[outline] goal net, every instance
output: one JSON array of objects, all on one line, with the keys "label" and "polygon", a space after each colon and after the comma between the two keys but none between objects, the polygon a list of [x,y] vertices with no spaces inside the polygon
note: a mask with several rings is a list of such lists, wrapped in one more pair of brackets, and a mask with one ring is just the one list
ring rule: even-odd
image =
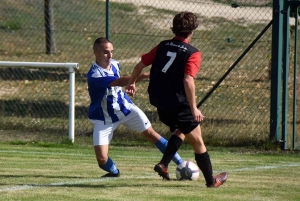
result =
[{"label": "goal net", "polygon": [[53,132],[59,130],[60,128],[68,130],[68,137],[70,141],[74,142],[75,122],[75,72],[79,67],[79,63],[64,63],[42,62],[26,62],[0,61],[0,104],[0,127],[8,129],[23,129],[43,131],[43,129],[48,128]]}]

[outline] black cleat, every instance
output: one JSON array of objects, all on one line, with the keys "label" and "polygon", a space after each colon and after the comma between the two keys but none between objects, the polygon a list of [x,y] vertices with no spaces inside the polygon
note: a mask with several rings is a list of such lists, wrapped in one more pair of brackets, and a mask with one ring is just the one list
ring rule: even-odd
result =
[{"label": "black cleat", "polygon": [[224,183],[225,183],[228,177],[228,174],[226,172],[222,172],[224,173],[220,173],[219,175],[214,176],[214,184],[213,184],[210,186],[207,187],[211,188],[215,188],[220,186]]},{"label": "black cleat", "polygon": [[170,180],[169,174],[168,172],[168,168],[166,167],[162,164],[157,164],[156,166],[155,164],[154,171],[157,172],[163,179]]},{"label": "black cleat", "polygon": [[114,173],[110,172],[100,177],[103,177],[101,178],[110,177],[120,177],[120,172],[119,169],[117,174],[112,174]]}]

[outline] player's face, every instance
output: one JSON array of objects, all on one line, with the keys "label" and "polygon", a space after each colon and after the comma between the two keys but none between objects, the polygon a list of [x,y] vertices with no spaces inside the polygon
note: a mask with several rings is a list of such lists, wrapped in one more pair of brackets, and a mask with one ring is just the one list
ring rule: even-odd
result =
[{"label": "player's face", "polygon": [[97,62],[100,66],[105,68],[109,66],[113,55],[113,45],[110,43],[102,43],[99,47],[95,52]]}]

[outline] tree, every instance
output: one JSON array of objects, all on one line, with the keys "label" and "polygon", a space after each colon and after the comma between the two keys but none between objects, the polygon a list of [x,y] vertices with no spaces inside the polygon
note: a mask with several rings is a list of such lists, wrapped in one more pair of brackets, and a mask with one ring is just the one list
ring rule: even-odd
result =
[{"label": "tree", "polygon": [[46,54],[52,54],[56,52],[56,48],[54,36],[54,28],[53,9],[53,0],[44,0],[44,14],[45,26],[46,44]]}]

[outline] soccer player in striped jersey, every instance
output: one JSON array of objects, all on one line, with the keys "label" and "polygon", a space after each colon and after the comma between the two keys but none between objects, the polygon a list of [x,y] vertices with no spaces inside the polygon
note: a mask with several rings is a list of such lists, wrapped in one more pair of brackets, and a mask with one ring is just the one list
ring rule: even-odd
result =
[{"label": "soccer player in striped jersey", "polygon": [[[113,44],[105,38],[97,38],[94,42],[93,48],[95,57],[95,61],[87,74],[88,90],[90,98],[90,105],[88,115],[89,120],[93,123],[94,127],[93,134],[93,143],[97,161],[100,168],[108,173],[102,177],[119,177],[120,173],[114,162],[108,155],[110,142],[112,139],[114,130],[121,124],[130,129],[142,133],[148,141],[153,143],[163,154],[167,146],[167,140],[158,134],[152,127],[150,122],[142,110],[134,104],[122,88],[122,86],[126,86],[131,76],[120,76],[120,63],[117,61],[112,59],[113,53]],[[182,161],[181,157],[176,153],[173,158],[173,160],[176,164],[180,164]],[[147,78],[149,78],[149,72],[140,75],[137,79],[137,81]]]},{"label": "soccer player in striped jersey", "polygon": [[174,155],[180,147],[185,137],[193,148],[196,161],[205,178],[207,187],[217,187],[223,184],[227,179],[227,173],[224,172],[214,177],[210,158],[203,140],[200,126],[200,122],[205,118],[197,107],[196,100],[194,79],[200,69],[201,55],[200,51],[190,44],[194,31],[198,26],[198,21],[196,15],[190,12],[182,12],[175,15],[173,19],[173,24],[172,31],[176,36],[169,40],[164,40],[157,45],[149,52],[143,55],[140,62],[136,65],[132,73],[131,78],[124,91],[133,96],[135,92],[135,84],[136,80],[146,66],[152,65],[150,73],[150,80],[148,88],[150,103],[156,107],[160,121],[170,127],[170,130],[174,132],[170,139],[165,152],[160,162],[153,168],[163,179],[170,180],[168,169],[168,165]]}]

